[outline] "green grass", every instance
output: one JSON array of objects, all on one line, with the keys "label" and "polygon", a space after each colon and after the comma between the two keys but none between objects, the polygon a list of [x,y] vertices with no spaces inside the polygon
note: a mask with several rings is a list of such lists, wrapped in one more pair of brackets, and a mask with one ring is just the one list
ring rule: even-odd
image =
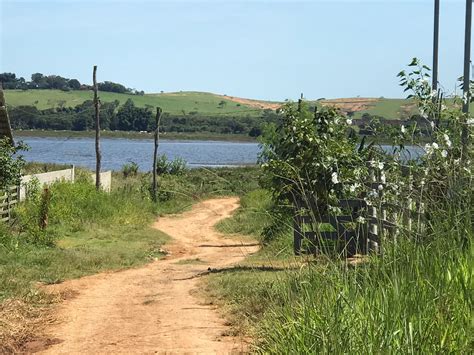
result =
[{"label": "green grass", "polygon": [[[409,118],[402,108],[404,106],[411,103],[409,100],[403,99],[390,99],[382,98],[384,99],[379,99],[375,102],[374,102],[373,106],[365,110],[356,113],[354,117],[359,118],[365,113],[373,115],[381,116],[388,119],[405,119]],[[413,109],[409,109],[408,112],[413,114]]]},{"label": "green grass", "polygon": [[232,234],[238,234],[259,237],[263,230],[268,224],[268,209],[271,203],[268,191],[262,189],[258,189],[249,192],[242,197],[240,202],[241,206],[235,214],[230,218],[223,220],[216,225],[217,230],[223,233]]},{"label": "green grass", "polygon": [[199,265],[206,264],[206,261],[199,258],[195,258],[193,259],[184,259],[177,262],[175,263],[178,265]]},{"label": "green grass", "polygon": [[[441,212],[422,242],[418,242],[407,236],[400,236],[397,245],[386,241],[384,257],[372,257],[362,264],[348,265],[341,261],[318,258],[296,258],[291,256],[291,233],[284,233],[275,238],[258,253],[252,256],[239,267],[225,272],[212,275],[206,282],[207,292],[225,305],[236,332],[243,332],[254,337],[254,351],[262,353],[412,353],[472,353],[474,349],[474,326],[473,317],[474,295],[474,233],[471,220],[474,206],[451,203],[450,207]],[[260,224],[263,216],[255,213],[262,201],[248,198],[249,205],[232,219],[255,219],[249,223]],[[238,223],[227,221],[228,231],[239,231]]]},{"label": "green grass", "polygon": [[[52,196],[49,212],[49,226],[45,233],[38,230],[36,226],[39,219],[39,199],[21,205],[17,210],[16,232],[2,231],[0,254],[0,299],[15,297],[24,297],[31,293],[35,282],[53,283],[105,270],[125,268],[145,263],[159,256],[158,250],[167,237],[161,232],[153,230],[150,226],[155,217],[153,206],[116,190],[110,195],[103,193],[96,193],[91,183],[58,183],[51,188]],[[56,246],[49,245],[54,237]]]},{"label": "green grass", "polygon": [[[171,93],[138,95],[122,94],[106,92],[100,92],[99,95],[102,102],[111,102],[118,100],[122,105],[128,98],[132,99],[137,106],[142,107],[149,105],[153,107],[159,106],[162,107],[163,111],[172,114],[183,114],[183,110],[187,115],[191,112],[197,112],[202,115],[224,115],[228,114],[241,115],[257,115],[261,110],[231,101],[224,96],[201,92],[183,92]],[[6,104],[11,106],[30,105],[35,106],[39,109],[55,108],[60,106],[69,107],[77,106],[87,100],[92,100],[94,94],[90,91],[71,91],[67,92],[59,90],[5,90]],[[219,104],[222,100],[226,103],[221,109]]]}]

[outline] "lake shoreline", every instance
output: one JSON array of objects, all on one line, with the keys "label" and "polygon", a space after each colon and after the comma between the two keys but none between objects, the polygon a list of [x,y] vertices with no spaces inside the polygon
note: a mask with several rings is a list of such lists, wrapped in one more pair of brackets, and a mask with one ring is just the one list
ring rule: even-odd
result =
[{"label": "lake shoreline", "polygon": [[[257,143],[256,139],[247,135],[223,134],[182,133],[176,133],[160,133],[160,139],[168,141],[212,141],[235,142],[250,142]],[[44,137],[71,138],[95,138],[95,131],[76,131],[24,130],[16,130],[12,132],[14,137],[21,139],[23,137],[35,137],[39,138]],[[150,132],[145,133],[130,131],[101,131],[101,137],[116,139],[154,139],[154,134]]]}]

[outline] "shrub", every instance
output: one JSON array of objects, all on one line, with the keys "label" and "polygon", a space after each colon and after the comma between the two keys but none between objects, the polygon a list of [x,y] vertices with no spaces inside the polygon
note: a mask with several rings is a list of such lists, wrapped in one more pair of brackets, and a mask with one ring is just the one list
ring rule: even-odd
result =
[{"label": "shrub", "polygon": [[132,176],[136,176],[138,172],[139,168],[138,164],[136,162],[132,161],[130,161],[130,162],[123,165],[121,170],[124,177],[126,178]]}]

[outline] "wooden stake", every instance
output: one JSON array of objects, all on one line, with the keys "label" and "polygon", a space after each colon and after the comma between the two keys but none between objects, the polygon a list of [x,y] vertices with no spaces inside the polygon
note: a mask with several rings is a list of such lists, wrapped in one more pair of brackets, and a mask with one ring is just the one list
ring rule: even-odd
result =
[{"label": "wooden stake", "polygon": [[155,203],[157,200],[157,155],[159,144],[159,128],[161,119],[162,109],[159,107],[157,107],[156,118],[156,120],[155,125],[156,123],[154,138],[154,145],[153,166],[153,177],[152,194],[152,198]]},{"label": "wooden stake", "polygon": [[95,118],[95,122],[96,136],[95,140],[96,160],[96,189],[99,190],[101,185],[100,180],[101,161],[100,140],[100,120],[99,116],[100,110],[100,102],[98,96],[98,87],[96,77],[97,66],[93,66],[93,86],[94,96]]}]

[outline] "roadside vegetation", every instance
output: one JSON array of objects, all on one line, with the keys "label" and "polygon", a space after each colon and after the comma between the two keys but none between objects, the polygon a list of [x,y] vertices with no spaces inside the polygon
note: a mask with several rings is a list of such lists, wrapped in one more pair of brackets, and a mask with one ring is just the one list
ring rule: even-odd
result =
[{"label": "roadside vegetation", "polygon": [[[410,65],[411,71],[399,73],[401,84],[413,93],[419,112],[430,128],[431,142],[421,144],[416,127],[409,130],[405,127],[384,134],[392,138],[394,150],[387,155],[368,142],[362,144],[350,134],[348,119],[331,110],[312,112],[302,103],[285,107],[285,119],[264,141],[262,184],[268,191],[266,197],[247,194],[239,212],[217,227],[230,233],[246,232],[259,237],[264,246],[261,251],[237,267],[213,275],[205,282],[208,293],[226,307],[235,331],[253,336],[253,351],[264,353],[471,353],[474,349],[473,307],[474,303],[474,199],[472,147],[460,138],[467,132],[472,139],[473,121],[462,114],[456,101],[436,101],[427,80],[427,67],[414,60]],[[383,253],[348,260],[339,246],[319,241],[320,249],[315,255],[294,256],[292,248],[293,200],[309,201],[314,225],[325,228],[319,221],[323,214],[337,215],[341,213],[337,204],[338,199],[364,197],[372,206],[380,203],[382,189],[386,198],[401,202],[410,198],[424,208],[424,222],[415,221],[417,228],[411,228],[401,221],[397,238],[385,238],[382,242]],[[423,148],[425,155],[412,162],[401,159],[407,139]],[[377,189],[363,185],[374,168],[382,181]],[[400,172],[407,165],[411,168],[410,184]],[[241,226],[243,222],[254,227],[249,230]]]}]

